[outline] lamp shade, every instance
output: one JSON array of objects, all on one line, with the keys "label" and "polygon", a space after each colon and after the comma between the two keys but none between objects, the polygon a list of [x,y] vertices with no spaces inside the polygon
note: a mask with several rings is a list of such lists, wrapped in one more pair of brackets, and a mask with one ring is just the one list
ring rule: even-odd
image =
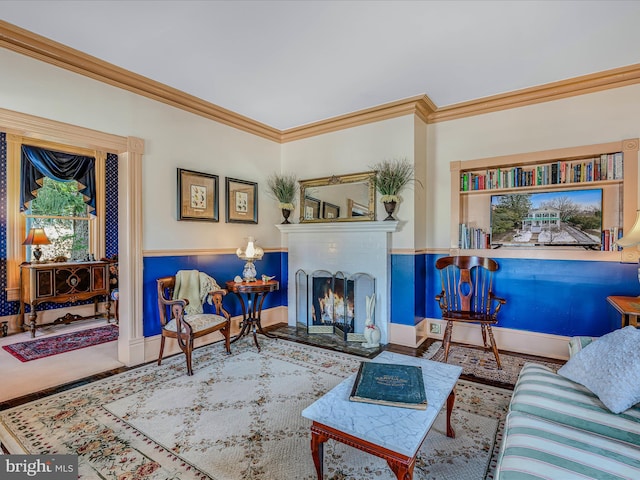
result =
[{"label": "lamp shade", "polygon": [[236,254],[240,259],[247,260],[260,260],[263,256],[264,253],[262,248],[256,245],[255,244],[254,237],[248,237],[247,246],[243,248],[241,247],[237,249]]},{"label": "lamp shade", "polygon": [[614,243],[617,245],[623,247],[629,247],[634,246],[640,244],[640,211],[638,211],[635,222],[632,227],[630,231],[621,238]]},{"label": "lamp shade", "polygon": [[46,234],[45,233],[43,228],[31,228],[27,236],[23,242],[23,245],[47,245],[51,243]]}]

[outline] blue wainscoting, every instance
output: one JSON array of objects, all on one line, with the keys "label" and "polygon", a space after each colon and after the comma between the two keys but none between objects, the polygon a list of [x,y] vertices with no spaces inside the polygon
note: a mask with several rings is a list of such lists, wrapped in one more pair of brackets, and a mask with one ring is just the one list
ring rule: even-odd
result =
[{"label": "blue wainscoting", "polygon": [[[173,256],[165,257],[145,257],[144,261],[143,282],[143,333],[145,337],[157,335],[161,332],[157,306],[157,292],[156,279],[161,277],[174,275],[178,270],[198,270],[206,273],[215,279],[220,286],[224,288],[225,282],[232,279],[237,275],[241,275],[244,263],[234,254]],[[258,274],[276,275],[276,279],[280,281],[280,290],[267,295],[263,307],[265,309],[287,304],[287,287],[286,268],[281,270],[282,258],[282,252],[264,253],[263,259],[255,263]],[[233,316],[241,314],[241,306],[235,294],[228,294],[223,301],[224,308]],[[212,307],[205,303],[205,311]],[[284,271],[284,279],[280,274]]]},{"label": "blue wainscoting", "polygon": [[[586,261],[518,259],[497,259],[500,269],[494,278],[494,291],[508,301],[501,309],[499,326],[506,328],[567,336],[581,335],[600,336],[620,327],[621,317],[606,300],[607,296],[615,295],[632,296],[640,294],[640,285],[637,274],[638,264]],[[426,299],[426,318],[442,318],[434,298],[440,290],[438,273],[434,262],[443,255],[427,255],[425,261],[429,278]]]},{"label": "blue wainscoting", "polygon": [[413,326],[420,322],[426,315],[426,305],[425,298],[429,279],[427,273],[424,254],[416,255],[391,255],[391,319],[393,323]]},{"label": "blue wainscoting", "polygon": [[[640,286],[637,275],[637,264],[578,261],[521,259],[497,259],[501,267],[495,278],[494,291],[508,301],[501,311],[499,327],[566,336],[581,335],[600,336],[620,327],[620,315],[606,302],[606,297],[612,295],[634,296],[640,294]],[[433,254],[391,255],[391,323],[414,326],[425,318],[442,318],[435,300],[435,295],[440,292],[439,275],[435,267],[436,260],[442,256]],[[144,261],[144,336],[152,336],[160,333],[159,321],[157,312],[156,279],[163,276],[173,275],[179,270],[195,269],[208,273],[221,285],[242,271],[243,263],[233,254],[157,257],[146,257]],[[267,296],[264,309],[287,305],[287,253],[275,252],[265,254],[261,261],[255,262],[259,274],[276,275],[282,289]],[[236,295],[229,295],[224,301],[225,308],[234,316],[242,314]]]}]

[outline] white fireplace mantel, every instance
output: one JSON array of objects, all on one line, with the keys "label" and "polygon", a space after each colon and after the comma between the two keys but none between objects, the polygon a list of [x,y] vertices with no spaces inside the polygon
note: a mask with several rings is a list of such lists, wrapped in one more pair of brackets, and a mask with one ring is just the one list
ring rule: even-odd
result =
[{"label": "white fireplace mantel", "polygon": [[342,223],[338,222],[316,223],[280,224],[275,226],[283,233],[307,233],[330,232],[340,233],[355,232],[385,232],[392,233],[397,231],[399,223],[398,221],[363,221],[361,222],[346,222]]},{"label": "white fireplace mantel", "polygon": [[[332,272],[359,273],[368,273],[376,279],[376,298],[375,321],[381,332],[381,343],[388,343],[390,311],[390,293],[391,259],[390,255],[391,233],[398,231],[399,221],[363,221],[361,222],[340,222],[285,224],[276,225],[280,232],[288,235],[288,275],[290,287],[295,280],[296,273],[300,270],[311,272],[318,270],[324,270]],[[295,288],[288,288],[288,324],[295,327],[299,319],[296,309]],[[300,318],[306,318],[306,311]]]}]

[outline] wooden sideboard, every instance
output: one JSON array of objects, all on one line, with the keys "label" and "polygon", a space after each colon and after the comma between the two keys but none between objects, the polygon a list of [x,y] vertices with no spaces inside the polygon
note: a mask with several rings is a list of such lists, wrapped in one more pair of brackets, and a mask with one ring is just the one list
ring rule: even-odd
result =
[{"label": "wooden sideboard", "polygon": [[[36,329],[45,325],[51,325],[61,323],[67,324],[77,320],[102,317],[110,319],[110,304],[108,272],[109,263],[104,261],[91,261],[89,262],[38,263],[23,263],[20,267],[20,300],[19,321],[24,330],[30,329],[32,337],[35,337]],[[67,313],[50,323],[42,324],[37,324],[38,305],[49,302],[58,303],[73,303],[94,298],[94,315],[84,316]],[[105,296],[106,306],[106,312],[98,312],[98,300],[100,296]],[[30,304],[29,324],[24,324],[25,304]]]}]

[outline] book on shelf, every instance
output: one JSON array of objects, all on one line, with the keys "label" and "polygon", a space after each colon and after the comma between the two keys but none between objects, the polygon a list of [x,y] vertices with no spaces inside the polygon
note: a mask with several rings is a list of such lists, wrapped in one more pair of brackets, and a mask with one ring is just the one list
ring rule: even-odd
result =
[{"label": "book on shelf", "polygon": [[473,227],[463,223],[459,225],[459,240],[458,247],[461,249],[486,249],[490,248],[490,234],[481,228]]},{"label": "book on shelf", "polygon": [[587,182],[623,179],[623,173],[624,165],[622,152],[603,154],[598,157],[573,160],[551,162],[542,165],[530,166],[515,166],[507,168],[488,169],[482,172],[477,171],[473,172],[469,171],[461,173],[461,182],[460,187],[463,192],[468,191],[507,188],[513,188]]},{"label": "book on shelf", "polygon": [[361,362],[349,399],[352,401],[423,410],[427,408],[427,400],[422,371],[421,367],[408,365],[371,362]]},{"label": "book on shelf", "polygon": [[623,231],[622,227],[613,227],[608,229],[603,229],[602,233],[601,250],[604,251],[621,251],[622,247],[618,246],[615,242],[620,239],[623,235]]}]

